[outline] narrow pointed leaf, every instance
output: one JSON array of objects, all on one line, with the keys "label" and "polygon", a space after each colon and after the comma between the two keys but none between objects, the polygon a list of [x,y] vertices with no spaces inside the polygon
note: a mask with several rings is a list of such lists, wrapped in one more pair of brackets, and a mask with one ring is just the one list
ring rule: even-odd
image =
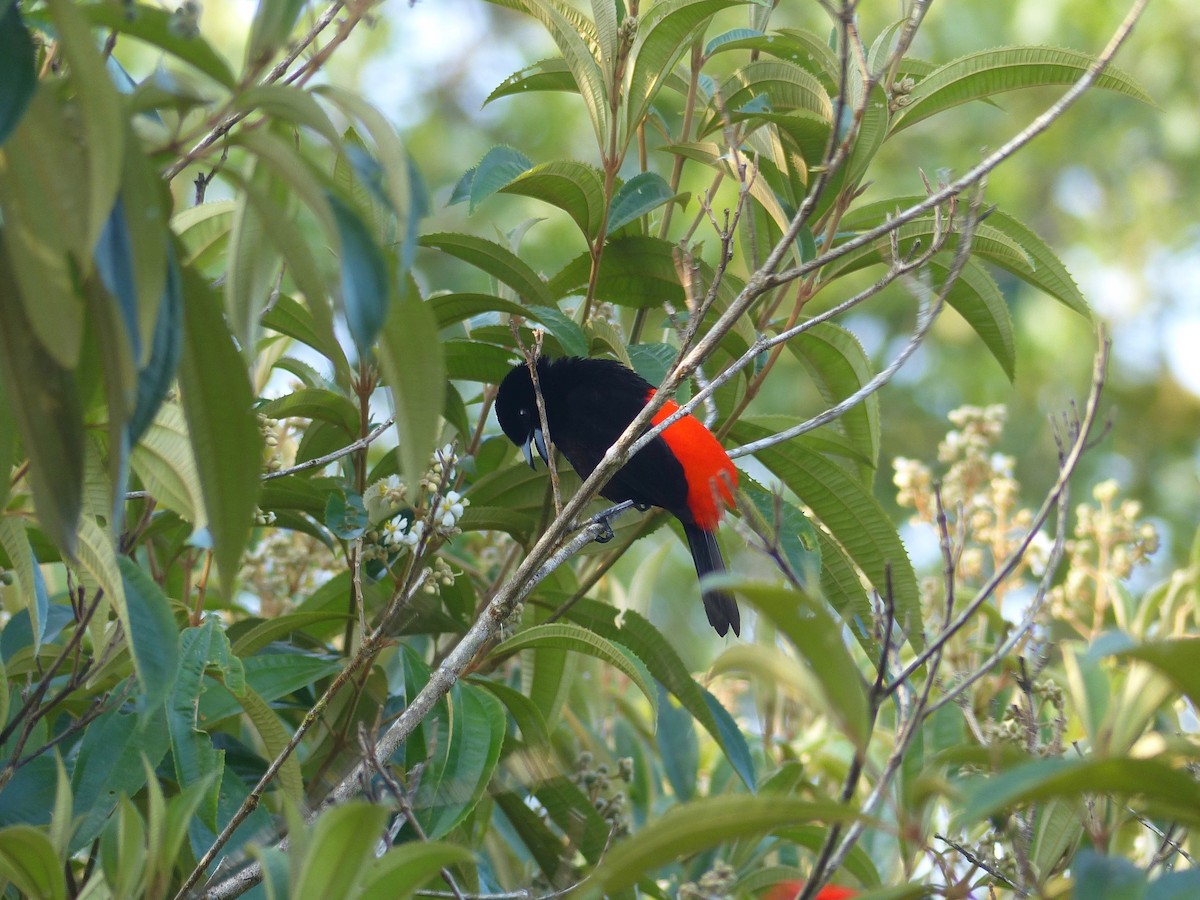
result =
[{"label": "narrow pointed leaf", "polygon": [[674,199],[675,195],[666,181],[655,172],[644,172],[635,176],[623,184],[614,197],[609,212],[607,234],[611,235],[622,227]]},{"label": "narrow pointed leaf", "polygon": [[511,147],[501,145],[492,148],[475,167],[471,183],[469,210],[472,214],[483,200],[500,190],[529,170],[532,164],[528,158]]},{"label": "narrow pointed leaf", "polygon": [[433,310],[412,290],[405,296],[394,301],[383,332],[379,350],[385,382],[391,389],[403,472],[409,484],[418,483],[437,445],[440,417],[445,406],[447,371],[443,344],[439,339]]},{"label": "narrow pointed leaf", "polygon": [[505,247],[495,242],[465,234],[449,233],[437,233],[421,237],[420,245],[438,249],[480,269],[514,290],[524,302],[544,306],[552,306],[554,298],[536,272],[525,262]]},{"label": "narrow pointed leaf", "polygon": [[577,85],[565,60],[560,57],[537,62],[514,73],[502,81],[485,99],[484,106],[500,98],[541,91],[554,91],[577,92]]},{"label": "narrow pointed leaf", "polygon": [[340,236],[341,290],[343,304],[348,326],[361,358],[365,358],[371,350],[387,318],[390,287],[387,265],[382,252],[355,210],[331,192],[329,196]]}]

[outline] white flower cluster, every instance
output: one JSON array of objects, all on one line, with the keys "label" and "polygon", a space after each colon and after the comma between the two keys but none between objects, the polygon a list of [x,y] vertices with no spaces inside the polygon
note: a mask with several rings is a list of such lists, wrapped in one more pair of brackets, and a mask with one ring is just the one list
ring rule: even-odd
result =
[{"label": "white flower cluster", "polygon": [[367,513],[369,522],[374,525],[392,517],[400,508],[407,496],[407,486],[394,474],[387,478],[379,480],[367,488],[363,495],[363,500]]}]

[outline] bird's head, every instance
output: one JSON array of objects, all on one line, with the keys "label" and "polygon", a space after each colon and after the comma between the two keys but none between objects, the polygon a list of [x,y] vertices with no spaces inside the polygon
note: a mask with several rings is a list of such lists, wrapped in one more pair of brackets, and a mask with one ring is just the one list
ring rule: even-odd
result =
[{"label": "bird's head", "polygon": [[[533,449],[537,450],[544,462],[549,463],[547,447],[538,410],[533,383],[528,366],[521,362],[511,370],[501,383],[496,398],[496,412],[499,423],[506,436],[515,444],[521,447],[528,464],[534,469]],[[546,369],[545,360],[538,360],[539,383]]]}]

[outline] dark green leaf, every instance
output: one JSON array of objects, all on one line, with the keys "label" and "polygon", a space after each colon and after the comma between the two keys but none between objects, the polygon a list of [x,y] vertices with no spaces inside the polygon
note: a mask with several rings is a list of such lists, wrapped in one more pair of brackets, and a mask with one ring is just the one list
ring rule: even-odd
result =
[{"label": "dark green leaf", "polygon": [[366,358],[387,318],[390,295],[390,285],[386,261],[378,245],[355,210],[332,193],[327,195],[335,217],[340,238],[340,252],[341,294],[348,326],[361,358]]},{"label": "dark green leaf", "polygon": [[179,666],[177,629],[170,608],[169,601],[157,584],[131,559],[122,555],[118,561],[123,579],[126,604],[132,629],[130,642],[144,696],[144,710],[148,713],[157,709],[173,690]]},{"label": "dark green leaf", "polygon": [[588,240],[595,238],[603,211],[604,193],[602,174],[594,167],[580,162],[566,160],[546,163],[536,166],[512,181],[503,188],[503,192],[535,198],[551,204],[567,212]]},{"label": "dark green leaf", "polygon": [[367,866],[358,890],[355,894],[356,900],[404,900],[437,876],[447,867],[469,865],[474,858],[467,848],[447,843],[431,842],[415,842],[389,849],[383,857],[374,860]]},{"label": "dark green leaf", "polygon": [[673,703],[667,698],[665,690],[660,689],[663,694],[658,703],[658,715],[656,725],[656,735],[660,757],[664,771],[677,798],[683,803],[692,800],[696,793],[699,764],[699,746],[694,727],[695,719],[686,709]]},{"label": "dark green leaf", "polygon": [[198,276],[186,269],[184,278],[185,342],[180,368],[181,393],[214,545],[214,558],[225,594],[231,596],[241,554],[248,541],[259,492],[263,440],[252,407],[252,393],[243,363],[224,323],[217,300]]},{"label": "dark green leaf", "polygon": [[527,157],[511,147],[501,145],[491,148],[475,167],[471,181],[469,210],[472,214],[481,202],[504,187],[530,169],[532,164]]},{"label": "dark green leaf", "polygon": [[442,343],[447,378],[499,384],[511,369],[515,361],[515,352],[499,346],[471,341],[452,340]]},{"label": "dark green leaf", "polygon": [[1146,874],[1131,861],[1123,858],[1102,855],[1092,850],[1084,849],[1076,856],[1071,867],[1074,878],[1074,896],[1091,900],[1144,900],[1147,883]]},{"label": "dark green leaf", "polygon": [[740,490],[750,501],[761,518],[761,526],[770,546],[778,547],[792,571],[802,584],[809,585],[818,579],[821,568],[820,544],[817,535],[817,530],[803,513],[791,503],[766,490],[743,474]]},{"label": "dark green leaf", "polygon": [[629,223],[648,213],[654,209],[674,199],[675,195],[670,186],[661,176],[653,172],[644,172],[638,174],[622,185],[613,198],[610,208],[606,234],[610,235]]},{"label": "dark green leaf", "polygon": [[420,242],[422,246],[433,247],[475,266],[514,290],[522,302],[551,307],[554,298],[536,272],[526,263],[505,247],[492,241],[464,234],[448,233],[439,233],[423,236]]},{"label": "dark green leaf", "polygon": [[348,398],[332,391],[321,389],[301,389],[268,402],[256,408],[257,414],[273,419],[283,419],[295,417],[326,421],[339,426],[351,439],[359,435],[359,413],[355,404]]},{"label": "dark green leaf", "polygon": [[579,92],[566,61],[560,57],[540,61],[522,69],[505,78],[489,95],[484,102],[485,106],[495,100],[504,97],[540,91],[552,91]]},{"label": "dark green leaf", "polygon": [[[596,285],[596,298],[627,307],[656,307],[669,302],[680,308],[684,306],[684,294],[673,260],[674,245],[667,241],[651,237],[632,236],[616,239],[606,246]],[[547,288],[554,297],[562,297],[581,290],[587,285],[591,268],[591,255],[586,251],[553,276]]]},{"label": "dark green leaf", "polygon": [[355,540],[365,532],[369,522],[366,510],[361,495],[348,490],[331,492],[327,500],[323,523],[333,534],[344,540]]},{"label": "dark green leaf", "polygon": [[0,16],[0,84],[4,84],[4,90],[0,94],[0,146],[4,143],[21,118],[35,89],[37,82],[34,45],[28,31],[23,24],[18,7],[15,3],[5,4],[6,8]]},{"label": "dark green leaf", "polygon": [[547,330],[558,340],[563,350],[569,355],[583,357],[588,356],[588,342],[581,328],[567,315],[555,307],[531,306],[529,310],[530,315],[546,326]]}]

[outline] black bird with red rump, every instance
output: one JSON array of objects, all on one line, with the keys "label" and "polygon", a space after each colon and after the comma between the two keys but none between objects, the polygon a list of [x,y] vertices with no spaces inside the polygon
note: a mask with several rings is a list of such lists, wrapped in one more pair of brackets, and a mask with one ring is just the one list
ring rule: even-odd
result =
[{"label": "black bird with red rump", "polygon": [[[677,420],[624,464],[598,493],[616,503],[630,501],[641,508],[660,507],[675,516],[682,524],[698,576],[726,570],[715,535],[724,507],[732,506],[739,473],[717,439],[699,420],[689,415]],[[568,357],[555,360],[539,359],[536,366],[552,446],[558,449],[581,478],[587,479],[609,449],[655,393],[654,387],[635,372],[614,360]],[[548,463],[547,441],[542,429],[533,381],[527,364],[515,366],[500,384],[495,408],[501,429],[512,442],[521,447],[530,466],[534,466],[534,450]],[[703,600],[709,623],[722,637],[731,629],[740,636],[740,614],[733,596],[722,590],[705,590]],[[669,400],[651,421],[656,425],[679,408]]]}]

